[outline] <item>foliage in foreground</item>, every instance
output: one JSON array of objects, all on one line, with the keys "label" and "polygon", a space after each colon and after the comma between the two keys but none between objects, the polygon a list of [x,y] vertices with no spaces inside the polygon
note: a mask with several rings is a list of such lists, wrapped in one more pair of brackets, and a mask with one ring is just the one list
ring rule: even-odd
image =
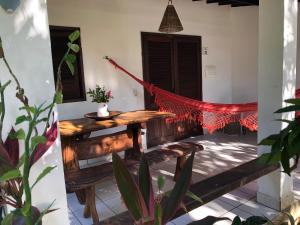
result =
[{"label": "foliage in foreground", "polygon": [[[7,138],[3,140],[3,126],[6,112],[5,95],[6,88],[11,84],[11,80],[4,83],[0,82],[0,186],[1,191],[0,200],[0,206],[9,205],[15,209],[11,212],[2,220],[1,225],[38,225],[42,224],[42,219],[45,214],[51,212],[52,203],[45,209],[41,211],[32,205],[32,191],[35,187],[37,183],[53,170],[57,166],[50,166],[45,168],[39,175],[34,183],[30,184],[29,179],[31,168],[49,149],[57,138],[57,123],[52,116],[55,105],[62,102],[61,69],[62,65],[66,63],[73,74],[74,68],[73,64],[77,58],[72,52],[79,52],[79,46],[74,43],[79,37],[79,31],[76,31],[69,35],[68,49],[58,67],[56,91],[51,104],[43,103],[37,106],[31,105],[17,77],[10,66],[5,56],[1,40],[0,41],[0,58],[3,62],[16,85],[16,97],[22,104],[20,111],[21,115],[17,117]],[[20,125],[27,126],[26,132],[23,128],[14,129]],[[24,143],[24,149],[20,149],[20,142]],[[20,152],[24,153],[20,156]]]},{"label": "foliage in foreground", "polygon": [[[298,160],[299,162],[300,146],[300,117],[296,117],[292,120],[279,120],[287,123],[287,127],[283,129],[277,134],[273,134],[261,141],[259,145],[271,146],[271,152],[261,156],[261,161],[265,163],[269,163],[274,164],[280,162],[282,166],[284,173],[290,175],[293,170],[297,168]],[[281,113],[294,112],[298,114],[300,110],[300,99],[289,99],[284,102],[291,104],[290,105],[275,112],[276,113]]]},{"label": "foliage in foreground", "polygon": [[[192,170],[193,163],[195,152],[193,152],[186,162],[181,172],[181,174],[172,191],[165,193],[160,193],[155,199],[152,184],[152,178],[150,174],[148,163],[144,155],[142,156],[138,173],[137,183],[120,157],[115,152],[113,155],[113,168],[118,187],[124,202],[130,214],[136,225],[165,225],[168,221],[172,219],[178,209],[184,207],[182,202],[186,194],[198,201],[202,201],[188,191],[189,186],[191,182]],[[163,181],[159,177],[158,184],[160,190],[163,185]]]}]

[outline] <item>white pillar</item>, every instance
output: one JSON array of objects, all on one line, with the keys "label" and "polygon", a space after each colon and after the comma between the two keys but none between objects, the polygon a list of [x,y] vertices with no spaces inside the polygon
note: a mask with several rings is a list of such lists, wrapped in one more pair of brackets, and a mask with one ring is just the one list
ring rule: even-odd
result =
[{"label": "white pillar", "polygon": [[[259,10],[259,58],[258,81],[259,123],[258,139],[259,141],[271,134],[279,132],[286,124],[274,121],[277,117],[285,117],[293,115],[279,115],[275,116],[273,112],[285,105],[283,100],[294,97],[295,93],[296,74],[297,36],[297,24],[298,4],[298,0],[261,0]],[[286,208],[293,202],[293,195],[292,191],[293,187],[291,178],[279,170],[258,180],[258,188],[257,199],[260,203],[277,210],[281,210]],[[271,150],[268,148],[260,146],[257,153],[261,154]]]}]

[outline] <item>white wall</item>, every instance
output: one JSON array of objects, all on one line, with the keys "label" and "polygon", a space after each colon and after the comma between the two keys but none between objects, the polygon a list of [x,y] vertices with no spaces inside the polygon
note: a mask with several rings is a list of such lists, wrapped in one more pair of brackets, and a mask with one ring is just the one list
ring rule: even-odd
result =
[{"label": "white wall", "polygon": [[[144,108],[143,89],[139,85],[129,78],[118,72],[110,65],[101,58],[106,55],[113,57],[130,71],[142,78],[141,40],[140,35],[141,31],[157,32],[167,1],[155,0],[109,0],[48,0],[49,21],[51,25],[76,26],[81,27],[83,56],[86,88],[93,87],[97,84],[102,84],[112,89],[115,98],[110,104],[110,108],[124,111],[129,110]],[[205,101],[230,103],[232,98],[231,81],[231,72],[230,21],[230,6],[220,7],[214,4],[205,4],[205,2],[197,2],[182,0],[175,0],[175,5],[185,29],[181,34],[198,35],[203,37],[203,46],[208,47],[208,55],[203,57],[203,92]],[[85,112],[95,111],[96,105],[88,102],[62,104],[59,108],[60,119],[82,117]],[[206,65],[215,65],[217,69],[217,75],[213,77],[206,77],[204,71]]]},{"label": "white wall", "polygon": [[[23,0],[20,8],[13,14],[7,14],[0,6],[0,35],[2,38],[6,56],[12,68],[17,75],[29,98],[31,104],[40,104],[46,100],[51,101],[54,91],[54,86],[51,53],[48,24],[46,0]],[[30,179],[34,181],[37,176],[46,166],[53,165],[57,165],[57,168],[37,185],[33,193],[33,204],[41,209],[46,208],[54,199],[56,201],[52,208],[59,208],[59,210],[46,216],[42,224],[49,225],[65,225],[69,224],[67,210],[66,197],[61,152],[60,143],[59,138],[48,154],[43,157],[40,161],[33,166]],[[7,89],[5,97],[7,105],[7,111],[4,126],[5,137],[15,121],[16,116],[21,115],[18,109],[21,105],[15,97],[15,83]],[[3,83],[11,78],[1,59],[0,62],[0,79]],[[28,128],[25,125],[24,129]]]},{"label": "white wall", "polygon": [[257,101],[257,84],[258,62],[258,17],[259,7],[254,6],[252,7],[238,7],[232,8],[231,13],[231,35],[232,57],[232,99],[233,103],[241,103]]}]

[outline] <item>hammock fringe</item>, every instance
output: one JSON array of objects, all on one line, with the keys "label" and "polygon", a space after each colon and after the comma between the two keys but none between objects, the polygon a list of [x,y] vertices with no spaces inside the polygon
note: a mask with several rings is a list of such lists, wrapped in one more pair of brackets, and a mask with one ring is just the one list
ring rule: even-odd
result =
[{"label": "hammock fringe", "polygon": [[[230,123],[237,122],[252,131],[256,131],[258,128],[258,122],[257,103],[255,102],[243,104],[223,104],[204,102],[177,95],[175,94],[159,88],[138,78],[117,63],[109,57],[105,57],[115,68],[122,71],[144,87],[149,94],[155,97],[155,103],[159,108],[160,111],[164,111],[176,114],[176,117],[171,119],[166,119],[167,123],[179,122],[188,120],[198,122],[202,127],[207,129],[210,134],[217,130],[223,128]],[[296,93],[296,97],[300,97],[300,88]]]}]

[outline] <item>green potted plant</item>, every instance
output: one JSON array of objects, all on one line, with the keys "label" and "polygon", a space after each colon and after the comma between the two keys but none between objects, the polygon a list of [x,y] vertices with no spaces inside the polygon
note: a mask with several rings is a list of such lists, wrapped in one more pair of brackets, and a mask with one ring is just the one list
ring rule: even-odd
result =
[{"label": "green potted plant", "polygon": [[113,98],[112,93],[110,90],[108,92],[104,86],[102,87],[98,85],[97,84],[95,89],[88,89],[90,90],[86,93],[92,98],[92,102],[94,102],[98,103],[98,107],[97,114],[98,117],[105,117],[109,116],[108,106],[108,102]]},{"label": "green potted plant", "polygon": [[[20,116],[17,117],[7,138],[3,140],[3,126],[5,118],[6,106],[4,97],[6,88],[13,82],[10,80],[3,83],[0,79],[0,189],[1,193],[0,198],[0,206],[10,205],[13,209],[0,221],[2,225],[42,225],[42,220],[44,215],[53,211],[52,207],[52,203],[45,209],[41,211],[36,207],[32,205],[32,191],[35,187],[37,183],[53,170],[57,166],[50,166],[45,168],[39,175],[34,183],[30,183],[29,179],[31,168],[49,149],[55,141],[58,133],[57,128],[57,121],[54,120],[53,114],[53,110],[56,104],[62,103],[61,66],[66,63],[72,72],[73,64],[76,59],[75,53],[79,51],[79,46],[74,43],[79,37],[79,31],[76,31],[69,35],[69,41],[67,44],[68,48],[58,67],[57,76],[56,92],[51,102],[38,105],[31,105],[17,77],[10,66],[5,56],[3,46],[0,38],[0,60],[3,62],[16,85],[16,97],[23,105],[20,109]],[[14,127],[21,124],[27,127],[26,131],[22,129],[15,130]],[[24,141],[24,150],[21,151],[19,141]],[[20,151],[24,153],[20,157]]]}]

